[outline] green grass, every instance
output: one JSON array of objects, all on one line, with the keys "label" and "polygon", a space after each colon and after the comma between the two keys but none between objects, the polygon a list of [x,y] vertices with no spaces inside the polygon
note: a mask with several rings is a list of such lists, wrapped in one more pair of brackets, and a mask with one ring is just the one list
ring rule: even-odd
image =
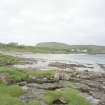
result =
[{"label": "green grass", "polygon": [[40,102],[39,101],[35,101],[27,103],[23,103],[19,98],[19,96],[23,95],[23,92],[21,88],[17,85],[13,85],[9,86],[1,84],[0,85],[0,105],[40,105]]},{"label": "green grass", "polygon": [[58,98],[62,97],[67,101],[67,105],[91,105],[85,98],[81,96],[77,90],[70,88],[66,88],[68,89],[63,89],[60,91],[49,91],[49,92],[45,94],[45,101],[49,104],[47,105],[52,105],[53,101],[58,99]]},{"label": "green grass", "polygon": [[46,77],[50,78],[54,76],[55,71],[51,70],[43,71],[37,71],[39,70],[35,71],[30,69],[20,69],[12,67],[0,67],[0,75],[1,73],[5,73],[9,74],[8,80],[9,79],[10,79],[14,81],[15,82],[23,81],[27,81],[31,79],[33,76],[38,77]]},{"label": "green grass", "polygon": [[28,105],[41,105],[39,101],[37,99],[36,101],[30,102],[29,101]]},{"label": "green grass", "polygon": [[52,70],[41,71],[35,70],[37,71],[30,70],[26,70],[27,74],[31,77],[35,76],[36,77],[46,77],[50,78],[54,76],[55,72],[56,71]]},{"label": "green grass", "polygon": [[17,85],[13,85],[9,86],[5,85],[1,84],[3,85],[0,85],[0,95],[10,95],[12,97],[18,97],[23,94],[22,89]]},{"label": "green grass", "polygon": [[14,82],[17,81],[27,80],[28,75],[24,70],[16,69],[18,68],[8,67],[0,67],[0,74],[3,73],[8,73],[9,74],[9,78],[7,79],[10,79],[14,81]]},{"label": "green grass", "polygon": [[11,65],[19,63],[20,61],[18,58],[6,55],[4,55],[0,54],[0,66]]},{"label": "green grass", "polygon": [[[60,91],[49,91],[46,93],[44,98],[46,103],[48,103],[48,105],[52,105],[53,101],[61,97],[62,97],[66,100],[68,104],[66,105],[90,105],[89,101],[88,103],[87,101],[84,97],[80,96],[79,91],[76,90],[69,86],[68,86],[69,88],[58,90]],[[0,83],[0,105],[40,105],[40,103],[37,99],[37,101],[30,102],[26,104],[26,103],[21,102],[21,99],[20,101],[19,96],[23,95],[23,91],[22,90],[19,86],[14,83],[14,84],[7,86],[9,85],[5,85]],[[51,70],[45,71],[36,71],[24,69],[19,69],[11,67],[0,67],[0,74],[3,73],[8,73],[11,79],[16,80],[14,81],[19,81],[26,80],[26,81],[32,77],[32,76],[39,77],[52,77],[54,75],[55,71]],[[68,85],[68,82],[67,83]]]},{"label": "green grass", "polygon": [[1,84],[0,87],[0,105],[24,105],[19,99],[18,97],[23,94],[22,89],[18,86],[16,85],[8,86]]},{"label": "green grass", "polygon": [[3,95],[1,96],[0,97],[0,105],[25,105],[25,104],[21,102],[18,98],[9,96],[10,95]]}]

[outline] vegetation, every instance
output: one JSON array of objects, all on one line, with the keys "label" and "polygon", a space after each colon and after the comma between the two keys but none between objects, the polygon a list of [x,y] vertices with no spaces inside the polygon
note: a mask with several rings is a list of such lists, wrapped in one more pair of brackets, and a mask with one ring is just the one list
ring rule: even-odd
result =
[{"label": "vegetation", "polygon": [[55,48],[62,49],[66,49],[70,48],[70,45],[62,43],[54,42],[44,42],[37,44],[36,47],[39,47],[44,48],[42,47],[47,48]]},{"label": "vegetation", "polygon": [[105,54],[105,46],[88,45],[70,45],[61,43],[51,42],[43,42],[45,43],[40,43],[35,46],[30,46],[18,45],[18,43],[14,43],[4,44],[1,43],[0,45],[0,49],[3,50],[10,51],[8,50],[13,51],[21,51],[26,52],[41,53],[68,53],[66,54],[71,53],[82,53],[95,54],[99,54],[97,53],[101,54]]},{"label": "vegetation", "polygon": [[48,77],[53,75],[54,73],[52,70],[51,73],[48,69],[48,71],[40,71],[42,72],[38,71],[34,71],[30,70],[19,69],[11,67],[0,67],[0,75],[3,73],[9,74],[9,77],[6,78],[7,80],[11,78],[11,79],[15,81],[13,84],[9,85],[5,85],[2,81],[1,79],[0,86],[0,105],[40,105],[40,102],[39,101],[35,101],[27,103],[27,104],[20,101],[19,96],[20,96],[24,93],[23,92],[19,86],[17,84],[16,86],[16,81],[26,81],[30,79],[30,77],[35,76],[42,77],[46,76]]},{"label": "vegetation", "polygon": [[40,103],[37,99],[37,101],[29,102],[28,105],[40,105]]},{"label": "vegetation", "polygon": [[[52,104],[56,99],[61,98],[63,97],[67,103],[67,105],[90,105],[89,102],[87,102],[85,98],[81,96],[80,97],[79,91],[76,90],[71,87],[67,87],[69,88],[64,88],[59,90],[53,91],[49,91],[46,93],[45,94],[44,98],[45,102],[49,105],[53,105]],[[19,96],[23,95],[23,92],[21,88],[18,85],[17,86],[15,81],[14,83],[10,85],[6,85],[2,82],[0,82],[0,105],[40,105],[40,104],[39,100],[34,101],[27,103],[23,103],[19,98]],[[24,69],[19,69],[11,67],[0,67],[0,74],[4,73],[8,73],[10,78],[14,80],[19,82],[22,81],[27,81],[31,77],[35,76],[36,77],[49,77],[54,76],[55,72],[56,71],[47,70],[49,71],[36,71]]]},{"label": "vegetation", "polygon": [[9,80],[13,80],[14,83],[21,81],[25,81],[23,80],[28,81],[34,76],[37,77],[49,77],[47,78],[52,77],[54,76],[54,72],[56,72],[51,70],[45,71],[36,71],[24,69],[20,69],[12,67],[0,67],[0,74],[4,73],[8,74],[8,77],[5,77]]},{"label": "vegetation", "polygon": [[21,88],[17,85],[13,85],[9,86],[1,84],[0,85],[0,105],[40,105],[40,102],[39,101],[35,101],[27,103],[23,103],[19,98],[19,96],[23,95],[23,92]]},{"label": "vegetation", "polygon": [[[29,82],[32,77],[45,77],[49,78],[54,77],[55,71],[53,70],[42,71],[34,70],[36,71],[29,69],[20,69],[9,66],[7,65],[11,65],[16,64],[21,62],[21,60],[15,57],[4,55],[0,54],[0,105],[40,105],[40,101],[38,100],[37,100],[27,103],[22,102],[19,97],[23,95],[24,93],[22,89],[19,85],[17,85],[18,83],[24,81]],[[84,97],[80,96],[79,92],[71,87],[68,86],[68,88],[66,88],[54,91],[46,91],[45,95],[44,100],[48,105],[52,105],[54,101],[60,98],[63,98],[67,103],[67,105],[90,105],[90,103],[86,101],[86,99]],[[62,44],[62,47],[56,46],[60,48],[42,48],[38,47],[24,46],[20,46],[16,43],[11,43],[7,45],[1,44],[0,43],[0,48],[3,50],[7,50],[7,49],[11,50],[20,51],[25,51],[40,52],[44,52],[42,51],[49,53],[51,52],[56,53],[56,51],[60,53],[67,51],[69,49],[63,49],[63,45],[64,47],[67,46]],[[9,84],[6,83],[9,82],[11,81],[11,83]],[[58,44],[57,42],[56,44]]]},{"label": "vegetation", "polygon": [[17,64],[17,63],[21,62],[18,58],[11,56],[4,55],[0,54],[0,66],[9,65]]},{"label": "vegetation", "polygon": [[2,85],[1,83],[0,88],[0,105],[23,105],[25,104],[21,102],[18,97],[23,94],[23,93],[20,87],[16,85],[10,86]]},{"label": "vegetation", "polygon": [[54,100],[60,99],[58,98],[63,98],[66,102],[67,100],[67,105],[90,105],[90,104],[84,97],[80,96],[78,91],[74,89],[70,88],[66,88],[68,89],[63,89],[59,91],[49,91],[49,92],[45,94],[45,100],[49,105],[53,105],[51,104],[55,101]]},{"label": "vegetation", "polygon": [[4,73],[5,75],[5,73],[9,75],[8,76],[7,79],[12,80],[15,82],[18,81],[20,81],[28,79],[28,74],[23,70],[11,67],[0,67],[0,74]]}]

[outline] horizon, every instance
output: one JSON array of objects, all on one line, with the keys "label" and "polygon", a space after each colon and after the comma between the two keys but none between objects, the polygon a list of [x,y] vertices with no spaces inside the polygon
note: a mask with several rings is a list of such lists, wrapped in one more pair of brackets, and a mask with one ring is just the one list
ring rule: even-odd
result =
[{"label": "horizon", "polygon": [[105,45],[101,45],[91,44],[72,44],[61,42],[41,42],[34,44],[23,44],[16,42],[10,42],[6,43],[4,42],[0,42],[0,44],[4,44],[17,43],[20,47],[21,45],[26,46],[35,46],[40,43],[56,43],[65,44],[71,46],[75,45],[76,47],[76,45],[79,46],[79,45],[82,46],[80,45],[86,46],[84,45],[89,46],[105,46]]}]

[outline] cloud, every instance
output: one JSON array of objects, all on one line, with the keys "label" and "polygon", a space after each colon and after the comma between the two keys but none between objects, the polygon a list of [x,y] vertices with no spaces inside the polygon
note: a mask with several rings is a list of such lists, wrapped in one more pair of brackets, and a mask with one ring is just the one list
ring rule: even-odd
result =
[{"label": "cloud", "polygon": [[54,41],[65,42],[71,44],[103,44],[105,45],[105,17],[104,11],[105,9],[104,4],[105,6],[105,1],[103,0],[86,0],[88,1],[82,0],[8,0],[1,0],[0,3],[0,41],[3,42],[17,41],[18,42],[28,44],[32,44],[37,43],[41,41]]}]

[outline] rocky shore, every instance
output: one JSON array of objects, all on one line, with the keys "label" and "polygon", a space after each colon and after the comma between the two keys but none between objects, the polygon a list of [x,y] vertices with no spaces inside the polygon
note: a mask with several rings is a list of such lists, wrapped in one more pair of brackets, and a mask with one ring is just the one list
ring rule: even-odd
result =
[{"label": "rocky shore", "polygon": [[[28,61],[26,65],[24,63],[21,67],[20,65],[19,67],[20,69],[23,65],[23,68],[30,68],[34,70],[38,69],[39,71],[41,66],[41,68],[42,68],[46,66],[47,68],[44,70],[51,68],[56,71],[54,78],[40,77],[35,77],[33,76],[30,81],[21,81],[17,82],[17,86],[18,85],[23,89],[24,93],[24,95],[20,96],[20,98],[22,101],[27,103],[28,101],[36,99],[40,100],[41,105],[48,105],[44,100],[44,94],[48,91],[52,90],[52,91],[56,90],[59,91],[65,88],[67,88],[71,87],[76,89],[80,91],[80,94],[86,98],[92,105],[105,105],[105,65],[103,64],[88,64],[70,63],[64,63],[53,61],[48,62],[47,60],[41,60],[40,62],[40,59],[37,60],[33,58],[22,58],[23,60]],[[3,73],[1,74],[0,75],[0,79],[4,81],[7,85],[12,83],[14,82],[9,81],[6,79],[5,78],[9,77],[8,74],[9,73]],[[53,105],[66,105],[66,100],[61,97],[60,99],[54,100]],[[17,55],[20,56],[22,55]],[[14,66],[17,67],[18,67],[18,66]],[[63,71],[63,75],[62,73]]]},{"label": "rocky shore", "polygon": [[[85,71],[83,72],[75,70],[75,71],[70,69],[64,73],[66,74],[63,80],[61,79],[62,80],[57,80],[53,81],[48,79],[49,78],[34,78],[32,83],[26,83],[24,84],[23,82],[23,87],[20,83],[20,86],[22,86],[23,91],[24,89],[25,95],[20,97],[22,100],[26,102],[33,99],[33,97],[37,99],[40,99],[43,104],[41,105],[48,105],[42,100],[44,100],[43,97],[44,97],[43,95],[46,91],[51,90],[59,90],[63,88],[71,87],[76,89],[80,91],[82,96],[83,96],[91,103],[93,104],[91,105],[105,105],[105,74],[103,73],[99,73],[91,71]],[[58,104],[56,105],[60,105],[62,104]]]},{"label": "rocky shore", "polygon": [[101,64],[94,64],[96,65],[90,64],[75,64],[77,63],[72,64],[68,64],[57,62],[52,62],[54,63],[50,63],[49,66],[56,67],[58,67],[60,69],[64,69],[66,75],[65,76],[65,80],[67,80],[71,82],[73,82],[74,87],[80,91],[81,91],[82,95],[83,95],[94,105],[105,105],[105,66]]},{"label": "rocky shore", "polygon": [[80,90],[84,95],[84,96],[88,97],[86,98],[94,104],[92,105],[105,105],[105,74],[103,73],[89,72],[85,71],[83,72],[75,72],[70,76],[70,80],[73,81],[73,85],[74,84],[76,89]]}]

